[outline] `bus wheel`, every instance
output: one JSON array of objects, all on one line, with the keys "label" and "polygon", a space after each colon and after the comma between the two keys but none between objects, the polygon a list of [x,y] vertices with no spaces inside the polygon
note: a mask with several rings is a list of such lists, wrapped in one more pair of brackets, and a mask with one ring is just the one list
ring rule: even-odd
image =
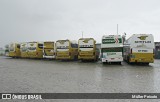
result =
[{"label": "bus wheel", "polygon": [[97,56],[96,61],[98,61],[99,60]]},{"label": "bus wheel", "polygon": [[96,62],[97,60],[98,59],[94,59],[93,62]]},{"label": "bus wheel", "polygon": [[76,55],[75,54],[74,59],[76,61],[78,59]]},{"label": "bus wheel", "polygon": [[149,65],[149,63],[144,63],[145,65]]}]

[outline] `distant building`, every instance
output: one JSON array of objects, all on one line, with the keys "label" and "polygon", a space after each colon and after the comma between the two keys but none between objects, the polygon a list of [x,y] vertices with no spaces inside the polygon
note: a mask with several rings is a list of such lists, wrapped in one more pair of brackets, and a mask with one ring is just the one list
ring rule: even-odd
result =
[{"label": "distant building", "polygon": [[5,55],[5,50],[2,48],[0,48],[0,55]]},{"label": "distant building", "polygon": [[160,59],[160,42],[155,42],[155,52],[154,50],[155,54],[155,59]]}]

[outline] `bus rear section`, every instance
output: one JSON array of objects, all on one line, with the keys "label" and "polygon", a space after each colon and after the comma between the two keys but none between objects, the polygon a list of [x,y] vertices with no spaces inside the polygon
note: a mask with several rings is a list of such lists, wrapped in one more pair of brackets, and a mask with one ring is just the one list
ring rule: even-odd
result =
[{"label": "bus rear section", "polygon": [[76,60],[78,55],[78,44],[76,42],[72,42],[69,40],[58,40],[56,43],[56,59],[59,60]]},{"label": "bus rear section", "polygon": [[123,48],[123,40],[121,35],[106,35],[102,36],[101,51],[101,60],[103,63],[107,63],[105,62],[109,63],[116,62],[120,64],[121,64],[121,63],[123,60],[123,54],[122,56]]},{"label": "bus rear section", "polygon": [[97,61],[99,56],[99,53],[97,49],[96,48],[96,43],[95,45],[96,41],[92,38],[80,38],[78,42],[78,59],[82,61]]},{"label": "bus rear section", "polygon": [[154,43],[154,39],[152,34],[133,34],[131,37],[124,42],[124,60],[128,62],[129,63],[137,63],[146,64],[153,63],[154,61],[154,47],[155,49]]},{"label": "bus rear section", "polygon": [[16,58],[21,56],[20,49],[20,44],[16,43],[11,43],[9,46],[9,57],[11,57]]},{"label": "bus rear section", "polygon": [[43,58],[43,43],[35,42],[29,42],[28,45],[28,54],[29,58],[36,58],[40,59]]},{"label": "bus rear section", "polygon": [[147,64],[155,62],[154,61],[154,50],[152,49],[136,48],[132,48],[131,51],[131,53],[129,57],[129,62],[132,63],[142,63]]},{"label": "bus rear section", "polygon": [[24,43],[20,44],[21,57],[22,58],[28,58],[29,57],[28,54],[28,43]]},{"label": "bus rear section", "polygon": [[55,48],[54,50],[55,46],[55,43],[53,42],[44,42],[43,51],[43,58],[51,59],[55,59]]},{"label": "bus rear section", "polygon": [[102,48],[101,51],[102,62],[104,63],[107,62],[116,62],[121,63],[123,60],[122,53],[122,49],[124,48],[120,47],[114,48],[115,47],[111,48]]}]

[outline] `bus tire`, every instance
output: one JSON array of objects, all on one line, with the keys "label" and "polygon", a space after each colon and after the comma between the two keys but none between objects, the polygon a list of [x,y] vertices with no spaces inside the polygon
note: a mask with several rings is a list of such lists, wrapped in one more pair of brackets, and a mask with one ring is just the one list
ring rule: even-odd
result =
[{"label": "bus tire", "polygon": [[144,63],[145,65],[149,65],[149,63]]},{"label": "bus tire", "polygon": [[77,60],[77,56],[75,54],[74,59],[76,62]]},{"label": "bus tire", "polygon": [[81,61],[81,62],[85,62],[82,58]]},{"label": "bus tire", "polygon": [[93,60],[94,62],[98,61],[97,58]]}]

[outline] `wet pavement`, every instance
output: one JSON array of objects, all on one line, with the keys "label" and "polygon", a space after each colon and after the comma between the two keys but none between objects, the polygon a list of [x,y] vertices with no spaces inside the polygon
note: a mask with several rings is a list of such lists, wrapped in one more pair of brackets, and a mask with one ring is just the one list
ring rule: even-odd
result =
[{"label": "wet pavement", "polygon": [[[43,60],[25,59],[14,59],[0,56],[0,92],[3,93],[60,93],[160,93],[160,60],[157,60],[153,63],[148,66],[136,65],[130,65],[124,62],[120,65],[104,65],[100,62],[93,63],[91,62],[85,63],[78,61],[70,61],[66,62],[58,61],[54,60],[54,61]],[[137,102],[137,100],[75,100],[78,102],[114,102]],[[26,102],[66,102],[75,101],[71,100],[38,100],[20,100]],[[138,100],[138,102],[145,101],[145,100]],[[8,102],[8,100],[3,100],[4,102]],[[153,100],[154,102],[158,102],[158,100]],[[14,102],[10,100],[9,102]],[[147,100],[149,102],[152,100]]]}]

